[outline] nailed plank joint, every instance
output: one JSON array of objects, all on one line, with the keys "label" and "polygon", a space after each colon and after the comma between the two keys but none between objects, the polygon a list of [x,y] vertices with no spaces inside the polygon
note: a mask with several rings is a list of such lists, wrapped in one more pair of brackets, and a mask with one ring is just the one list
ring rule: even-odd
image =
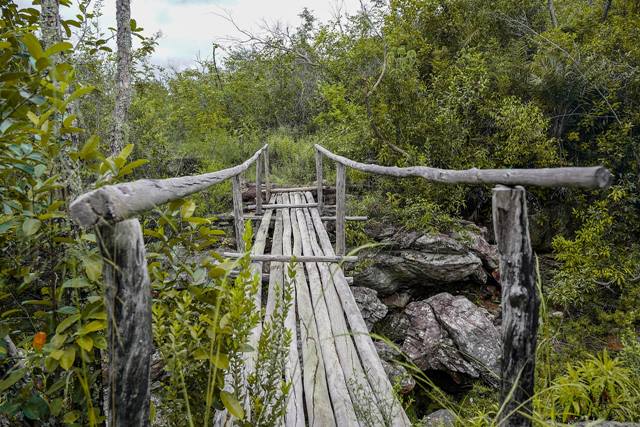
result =
[{"label": "nailed plank joint", "polygon": [[540,302],[535,283],[533,257],[529,234],[525,189],[519,186],[514,188],[499,186],[493,189],[493,219],[496,239],[500,256],[500,265],[502,292],[502,310],[503,316],[502,329],[503,356],[501,374],[501,401],[505,403],[500,414],[500,426],[531,426],[532,398],[534,391],[535,357],[538,323],[538,311]]}]

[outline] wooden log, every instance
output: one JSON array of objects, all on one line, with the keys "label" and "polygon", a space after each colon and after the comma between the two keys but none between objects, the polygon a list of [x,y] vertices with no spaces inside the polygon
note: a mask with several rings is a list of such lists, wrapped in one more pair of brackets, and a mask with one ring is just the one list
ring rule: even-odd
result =
[{"label": "wooden log", "polygon": [[316,194],[316,198],[318,205],[318,209],[320,213],[322,213],[324,200],[323,195],[323,162],[322,153],[316,149],[315,153],[316,175],[316,181],[317,185]]},{"label": "wooden log", "polygon": [[346,251],[346,233],[345,226],[346,204],[346,166],[340,163],[336,163],[336,241],[336,255],[344,255]]},{"label": "wooden log", "polygon": [[[221,222],[224,221],[229,221],[234,219],[232,214],[223,214],[219,215],[216,215],[213,221]],[[369,217],[365,216],[345,216],[345,221],[367,221]],[[254,221],[263,219],[262,215],[246,214],[242,216],[244,220],[250,220]],[[321,216],[322,221],[336,221],[336,216]]]},{"label": "wooden log", "polygon": [[[256,164],[256,188],[262,188],[262,159],[259,158]],[[256,207],[256,214],[262,214],[262,191],[256,191],[255,199]]]},{"label": "wooden log", "polygon": [[[282,301],[283,295],[283,269],[284,267],[282,262],[274,261],[270,263],[270,274],[268,291],[267,296],[267,301],[265,309],[265,322],[271,318],[277,301]],[[282,215],[282,211],[277,211],[276,216],[275,225],[273,233],[271,251],[271,255],[276,256],[282,256],[283,221]]]},{"label": "wooden log", "polygon": [[[296,325],[297,298],[295,288],[295,283],[289,283],[290,288],[288,290],[292,296],[292,303],[289,308],[285,322],[285,327],[291,331],[292,337],[289,347],[288,356],[285,365],[285,381],[291,383],[291,390],[287,402],[287,406],[285,418],[285,427],[305,427],[304,406],[304,397],[302,381],[302,367],[300,361],[300,355],[298,349],[298,329]],[[282,246],[282,251],[283,255],[292,256],[292,227],[290,215],[290,210],[281,210],[283,221]],[[283,194],[282,202],[289,203],[289,198],[288,194]],[[288,278],[287,266],[283,266],[284,271],[283,275]]]},{"label": "wooden log", "polygon": [[[275,188],[270,189],[272,193],[287,193],[298,192],[315,191],[317,190],[317,186],[302,186],[300,187]],[[323,190],[334,190],[334,187],[326,185],[322,185]]]},{"label": "wooden log", "polygon": [[[255,255],[251,254],[250,257],[252,261],[265,262],[290,262],[294,260],[297,262],[317,262],[330,263],[353,262],[357,262],[358,256],[298,256],[300,257],[273,254],[259,255]],[[224,252],[220,255],[227,258],[239,258],[245,255],[243,253],[231,252]]]},{"label": "wooden log", "polygon": [[[347,387],[345,379],[332,335],[331,321],[323,294],[324,290],[322,281],[316,263],[308,262],[305,266],[309,281],[311,298],[314,310],[325,368],[331,401],[337,425],[342,426],[354,426],[358,424],[354,408]],[[306,218],[302,209],[295,209],[295,213],[300,230],[303,253],[306,257],[314,256],[310,241],[310,235],[313,231],[307,227]],[[299,197],[296,192],[294,202],[299,203]]]},{"label": "wooden log", "polygon": [[[337,264],[329,265],[333,280],[354,340],[368,380],[381,409],[386,411],[385,422],[395,427],[404,427],[412,425],[401,405],[395,397],[392,386],[383,367],[360,311],[342,270]],[[328,234],[322,225],[319,213],[314,209],[310,210],[323,251],[327,256],[334,253]],[[311,193],[306,193],[307,198],[311,197]]]},{"label": "wooden log", "polygon": [[[322,280],[321,287],[330,319],[332,335],[350,396],[354,406],[359,408],[360,413],[365,412],[367,416],[366,420],[358,420],[361,425],[384,425],[384,419],[378,407],[376,398],[367,379],[362,366],[350,332],[347,325],[339,298],[335,289],[335,284],[328,265],[318,262],[317,266]],[[317,232],[310,231],[310,241],[313,252],[317,257],[325,255],[318,242]],[[309,209],[304,211],[308,230],[315,230],[315,226]],[[307,201],[313,201],[310,193]]]},{"label": "wooden log", "polygon": [[105,186],[81,195],[70,204],[70,212],[73,219],[84,228],[105,223],[116,223],[171,201],[180,199],[205,189],[217,183],[238,175],[250,167],[257,159],[266,147],[265,145],[250,158],[240,165],[220,171],[199,175],[157,180],[145,179],[127,183]]},{"label": "wooden log", "polygon": [[503,347],[501,377],[501,399],[503,403],[499,418],[499,426],[532,426],[532,397],[534,393],[535,363],[539,306],[540,302],[535,283],[533,255],[529,236],[525,188],[519,186],[515,188],[497,186],[493,191],[493,219],[496,239],[500,256],[500,277],[502,289],[502,343]]},{"label": "wooden log", "polygon": [[[270,274],[268,273],[263,273],[261,279],[263,284],[268,284],[270,280]],[[348,276],[344,278],[346,279],[348,284],[352,285],[354,280],[352,276]],[[232,271],[229,275],[230,278],[236,278],[237,276],[237,272]],[[287,211],[282,211],[285,212]]]},{"label": "wooden log", "polygon": [[234,217],[234,221],[236,244],[238,251],[243,252],[245,251],[245,244],[243,239],[244,233],[244,225],[242,201],[241,191],[239,177],[235,175],[232,179],[233,212]]},{"label": "wooden log", "polygon": [[110,350],[108,368],[109,394],[108,410],[109,426],[149,426],[150,402],[150,366],[153,350],[152,333],[151,294],[142,229],[137,219],[131,219],[114,224],[104,225],[96,228],[99,239],[99,245],[104,260],[103,273],[106,294],[105,303],[107,314],[107,337]]},{"label": "wooden log", "polygon": [[434,168],[423,166],[401,167],[388,167],[357,162],[342,156],[336,155],[319,145],[315,145],[316,149],[324,155],[338,163],[364,172],[399,177],[421,177],[429,181],[454,184],[493,184],[516,185],[529,185],[547,187],[559,187],[607,188],[612,184],[613,176],[604,166],[527,169],[485,169],[451,170]]},{"label": "wooden log", "polygon": [[[270,170],[270,160],[269,155],[268,144],[263,154],[264,158],[264,168],[266,201],[270,200],[271,194]],[[257,188],[261,188],[259,185]]]},{"label": "wooden log", "polygon": [[[269,204],[263,205],[263,208],[268,209],[283,209],[300,208],[304,208],[317,207],[318,205],[317,203],[313,203],[311,204]],[[250,210],[256,209],[256,205],[249,205],[246,207],[249,211]]]},{"label": "wooden log", "polygon": [[[296,289],[297,307],[302,348],[304,397],[307,411],[307,426],[335,426],[336,424],[331,404],[326,378],[326,371],[321,350],[322,344],[319,339],[314,310],[309,291],[309,286],[306,279],[304,265],[298,262],[295,267],[296,271],[295,282]],[[292,231],[294,239],[292,252],[294,256],[298,257],[302,255],[302,237],[296,214],[291,214]]]}]

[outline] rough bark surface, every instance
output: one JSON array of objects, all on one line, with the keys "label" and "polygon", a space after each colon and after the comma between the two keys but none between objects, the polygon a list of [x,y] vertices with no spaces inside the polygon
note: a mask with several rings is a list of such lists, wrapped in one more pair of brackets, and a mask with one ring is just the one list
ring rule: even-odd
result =
[{"label": "rough bark surface", "polygon": [[116,90],[114,117],[114,126],[111,137],[110,146],[112,154],[116,154],[124,147],[127,129],[126,124],[131,98],[131,76],[132,60],[131,49],[132,45],[131,34],[130,0],[116,0],[117,39],[116,37],[117,49]]},{"label": "rough bark surface", "polygon": [[104,258],[104,278],[106,286],[106,307],[108,316],[109,370],[109,426],[148,426],[150,405],[150,364],[153,351],[152,334],[151,293],[141,226],[137,219],[131,219],[112,226],[108,225],[99,228],[101,251]]},{"label": "rough bark surface", "polygon": [[493,218],[500,259],[500,266],[502,290],[502,337],[503,347],[502,354],[501,399],[504,403],[499,424],[503,426],[531,426],[531,402],[534,391],[535,357],[538,323],[539,298],[535,284],[533,255],[529,237],[525,188],[519,187],[514,188],[499,186],[493,190]]}]

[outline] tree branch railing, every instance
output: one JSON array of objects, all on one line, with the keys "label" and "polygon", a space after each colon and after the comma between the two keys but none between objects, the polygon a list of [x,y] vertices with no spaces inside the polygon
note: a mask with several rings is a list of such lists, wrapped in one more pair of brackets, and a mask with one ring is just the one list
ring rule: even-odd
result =
[{"label": "tree branch railing", "polygon": [[336,255],[344,255],[346,250],[345,240],[346,196],[346,167],[369,173],[399,177],[420,177],[431,182],[450,184],[494,184],[492,203],[495,236],[500,256],[500,272],[502,292],[502,322],[501,411],[499,416],[499,426],[530,426],[532,422],[532,398],[534,391],[535,353],[537,340],[539,297],[535,283],[535,272],[528,223],[525,185],[548,187],[578,187],[588,189],[610,187],[613,175],[603,166],[526,169],[484,169],[452,170],[434,168],[423,166],[401,167],[390,167],[358,162],[336,154],[319,145],[315,145],[316,155],[317,200],[319,210],[323,205],[323,156],[336,162]]},{"label": "tree branch railing", "polygon": [[[232,179],[235,234],[238,252],[244,252],[244,222],[242,200],[239,177],[256,162],[256,182],[261,183],[264,173],[267,195],[271,189],[269,177],[268,145],[264,145],[242,164],[224,170],[198,175],[157,180],[145,179],[120,184],[108,185],[83,194],[70,204],[70,216],[83,228],[95,227],[100,250],[104,260],[103,268],[106,292],[105,303],[108,320],[107,334],[109,353],[108,376],[109,380],[108,401],[108,426],[148,426],[150,410],[150,366],[153,349],[152,336],[151,293],[142,228],[139,221],[135,216],[169,202],[178,200],[206,189],[228,179]],[[256,195],[256,206],[262,206],[262,192],[258,191]]]}]

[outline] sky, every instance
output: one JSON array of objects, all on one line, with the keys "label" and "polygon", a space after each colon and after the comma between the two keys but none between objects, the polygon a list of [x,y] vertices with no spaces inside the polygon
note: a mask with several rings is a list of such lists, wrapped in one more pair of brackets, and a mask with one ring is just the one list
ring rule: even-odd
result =
[{"label": "sky", "polygon": [[[144,28],[144,34],[149,35],[161,30],[162,36],[151,59],[154,64],[180,69],[193,65],[198,55],[202,58],[211,58],[212,43],[227,44],[230,37],[239,38],[241,35],[232,24],[219,15],[230,14],[239,27],[258,33],[263,22],[273,23],[280,22],[293,28],[299,24],[298,14],[306,6],[319,21],[328,21],[339,9],[344,13],[355,13],[360,7],[359,0],[131,0],[131,12],[138,25]],[[115,27],[115,0],[104,0],[103,15],[100,21],[103,28]],[[18,0],[20,5],[29,5],[31,0]],[[74,14],[67,8],[62,8],[64,15]]]}]

